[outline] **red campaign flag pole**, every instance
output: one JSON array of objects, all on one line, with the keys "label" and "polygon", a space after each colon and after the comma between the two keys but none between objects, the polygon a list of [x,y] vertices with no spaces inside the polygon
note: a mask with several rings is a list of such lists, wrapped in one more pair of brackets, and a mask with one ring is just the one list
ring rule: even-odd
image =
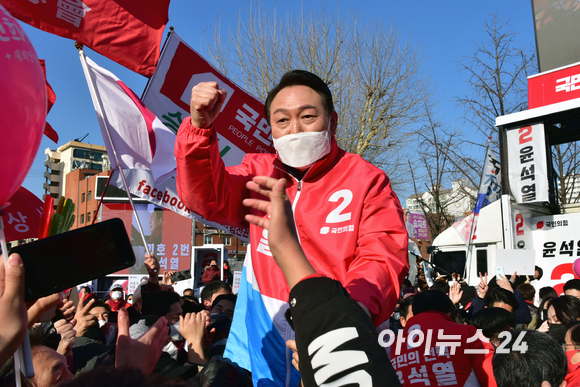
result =
[{"label": "red campaign flag pole", "polygon": [[118,156],[115,146],[113,142],[101,102],[96,88],[91,77],[86,60],[86,57],[82,49],[82,45],[75,43],[76,46],[79,52],[79,55],[82,66],[97,113],[100,117],[102,122],[110,144],[113,151],[113,155],[115,159],[118,170],[123,182],[124,188],[127,194],[141,236],[146,250],[147,254],[151,255],[137,212],[135,208],[126,178],[122,168],[122,164]]}]

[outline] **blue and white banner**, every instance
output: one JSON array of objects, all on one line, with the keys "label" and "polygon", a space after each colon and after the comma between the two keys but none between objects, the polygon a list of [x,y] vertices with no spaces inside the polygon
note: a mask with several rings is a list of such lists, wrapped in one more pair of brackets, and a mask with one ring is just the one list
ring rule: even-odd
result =
[{"label": "blue and white banner", "polygon": [[286,321],[284,315],[288,307],[288,303],[261,294],[252,266],[252,259],[249,246],[244,263],[233,320],[225,351],[224,356],[251,372],[254,387],[281,386],[294,387],[298,385],[300,380],[300,374],[292,364],[292,354],[285,341],[294,339],[294,332]]},{"label": "blue and white banner", "polygon": [[488,146],[478,194],[477,202],[473,212],[477,216],[481,209],[491,203],[497,200],[501,197],[501,168],[499,159],[494,154],[489,145]]},{"label": "blue and white banner", "polygon": [[495,201],[501,197],[501,166],[499,160],[488,145],[486,153],[476,205],[471,214],[453,224],[453,228],[457,231],[464,242],[468,246],[473,241],[477,239],[477,225],[479,213],[482,208]]}]

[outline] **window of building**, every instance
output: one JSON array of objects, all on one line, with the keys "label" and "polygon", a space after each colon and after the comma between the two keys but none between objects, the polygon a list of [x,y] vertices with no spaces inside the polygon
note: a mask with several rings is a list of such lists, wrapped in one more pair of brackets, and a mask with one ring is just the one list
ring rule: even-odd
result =
[{"label": "window of building", "polygon": [[204,244],[212,244],[212,236],[210,235],[205,235],[204,238]]},{"label": "window of building", "polygon": [[87,213],[87,218],[86,216],[87,220],[87,223],[90,223],[91,221],[91,213],[89,213],[91,212]]},{"label": "window of building", "polygon": [[231,237],[227,236],[224,236],[223,239],[223,244],[227,246],[230,246],[231,244]]},{"label": "window of building", "polygon": [[84,214],[81,214],[80,219],[80,223],[83,224],[84,224]]},{"label": "window of building", "polygon": [[248,246],[249,243],[245,241],[241,241],[241,246]]},{"label": "window of building", "polygon": [[87,197],[87,201],[90,201],[92,198],[92,191],[88,191]]},{"label": "window of building", "polygon": [[102,161],[103,155],[103,153],[89,150],[78,149],[74,149],[73,152],[73,157],[75,158],[86,159],[96,161]]},{"label": "window of building", "polygon": [[93,211],[93,219],[97,218],[96,217],[96,211]]},{"label": "window of building", "polygon": [[81,196],[81,203],[84,203],[85,201],[85,193],[82,193]]}]

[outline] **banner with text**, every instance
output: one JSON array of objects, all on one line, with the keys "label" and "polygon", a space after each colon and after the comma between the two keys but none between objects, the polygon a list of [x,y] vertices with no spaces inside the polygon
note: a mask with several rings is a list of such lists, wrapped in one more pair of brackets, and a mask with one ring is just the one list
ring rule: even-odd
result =
[{"label": "banner with text", "polygon": [[144,104],[167,126],[176,132],[183,119],[189,116],[191,93],[192,88],[200,82],[214,81],[218,83],[219,87],[227,91],[227,97],[224,103],[220,114],[214,123],[218,136],[220,153],[226,166],[239,165],[246,153],[274,153],[270,127],[265,119],[263,102],[255,98],[222,74],[217,70],[182,40],[176,33],[172,33],[166,45],[156,71],[143,97]]},{"label": "banner with text", "polygon": [[[123,169],[131,193],[161,207],[172,211],[187,218],[196,220],[211,227],[217,228],[245,241],[249,242],[249,229],[233,227],[212,222],[188,210],[178,196],[176,186],[176,179],[170,178],[159,184],[155,184],[153,174],[151,170],[141,169]],[[109,183],[121,189],[124,189],[122,178],[116,170]]]},{"label": "banner with text", "polygon": [[408,232],[409,238],[425,239],[429,239],[429,235],[428,224],[427,220],[425,216],[422,212],[416,212],[406,211],[405,214],[406,228]]},{"label": "banner with text", "polygon": [[[149,249],[160,260],[161,274],[166,271],[172,271],[187,270],[191,268],[191,251],[192,221],[166,209],[151,204],[139,203],[134,205],[138,214]],[[113,218],[120,218],[124,223],[131,240],[136,259],[136,265],[113,274],[126,275],[148,274],[144,264],[145,258],[145,248],[141,237],[138,231],[138,227],[129,203],[103,203],[102,221]]]},{"label": "banner with text", "polygon": [[536,123],[507,131],[509,178],[511,192],[517,203],[541,202],[548,201],[548,187],[546,149],[544,130],[544,123]]},{"label": "banner with text", "polygon": [[580,214],[579,213],[568,214],[528,218],[524,220],[526,227],[522,227],[522,233],[532,233],[533,248],[536,250],[536,265],[543,269],[543,275],[536,286],[536,290],[546,286],[554,287],[558,294],[562,294],[564,285],[568,280],[578,277],[574,274],[573,265],[574,261],[580,258],[580,237],[577,230],[580,228]]}]

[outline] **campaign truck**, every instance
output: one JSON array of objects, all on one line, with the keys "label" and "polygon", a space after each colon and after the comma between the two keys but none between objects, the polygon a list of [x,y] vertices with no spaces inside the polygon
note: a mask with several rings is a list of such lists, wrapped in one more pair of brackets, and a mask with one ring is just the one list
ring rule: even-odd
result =
[{"label": "campaign truck", "polygon": [[[539,281],[532,282],[537,289],[551,285],[560,294],[566,281],[576,277],[573,268],[574,261],[580,258],[580,203],[562,204],[557,193],[563,183],[574,191],[580,192],[580,175],[558,176],[552,152],[554,146],[575,142],[580,139],[580,62],[570,66],[539,74],[529,78],[530,109],[497,118],[496,125],[499,130],[501,185],[501,197],[481,209],[469,243],[465,242],[456,228],[450,227],[434,239],[430,261],[443,270],[463,274],[470,285],[477,285],[479,273],[487,273],[491,279],[502,268],[507,276],[517,270],[520,275],[533,275],[535,264],[543,270],[543,275]],[[561,98],[568,93],[567,98]]]}]

